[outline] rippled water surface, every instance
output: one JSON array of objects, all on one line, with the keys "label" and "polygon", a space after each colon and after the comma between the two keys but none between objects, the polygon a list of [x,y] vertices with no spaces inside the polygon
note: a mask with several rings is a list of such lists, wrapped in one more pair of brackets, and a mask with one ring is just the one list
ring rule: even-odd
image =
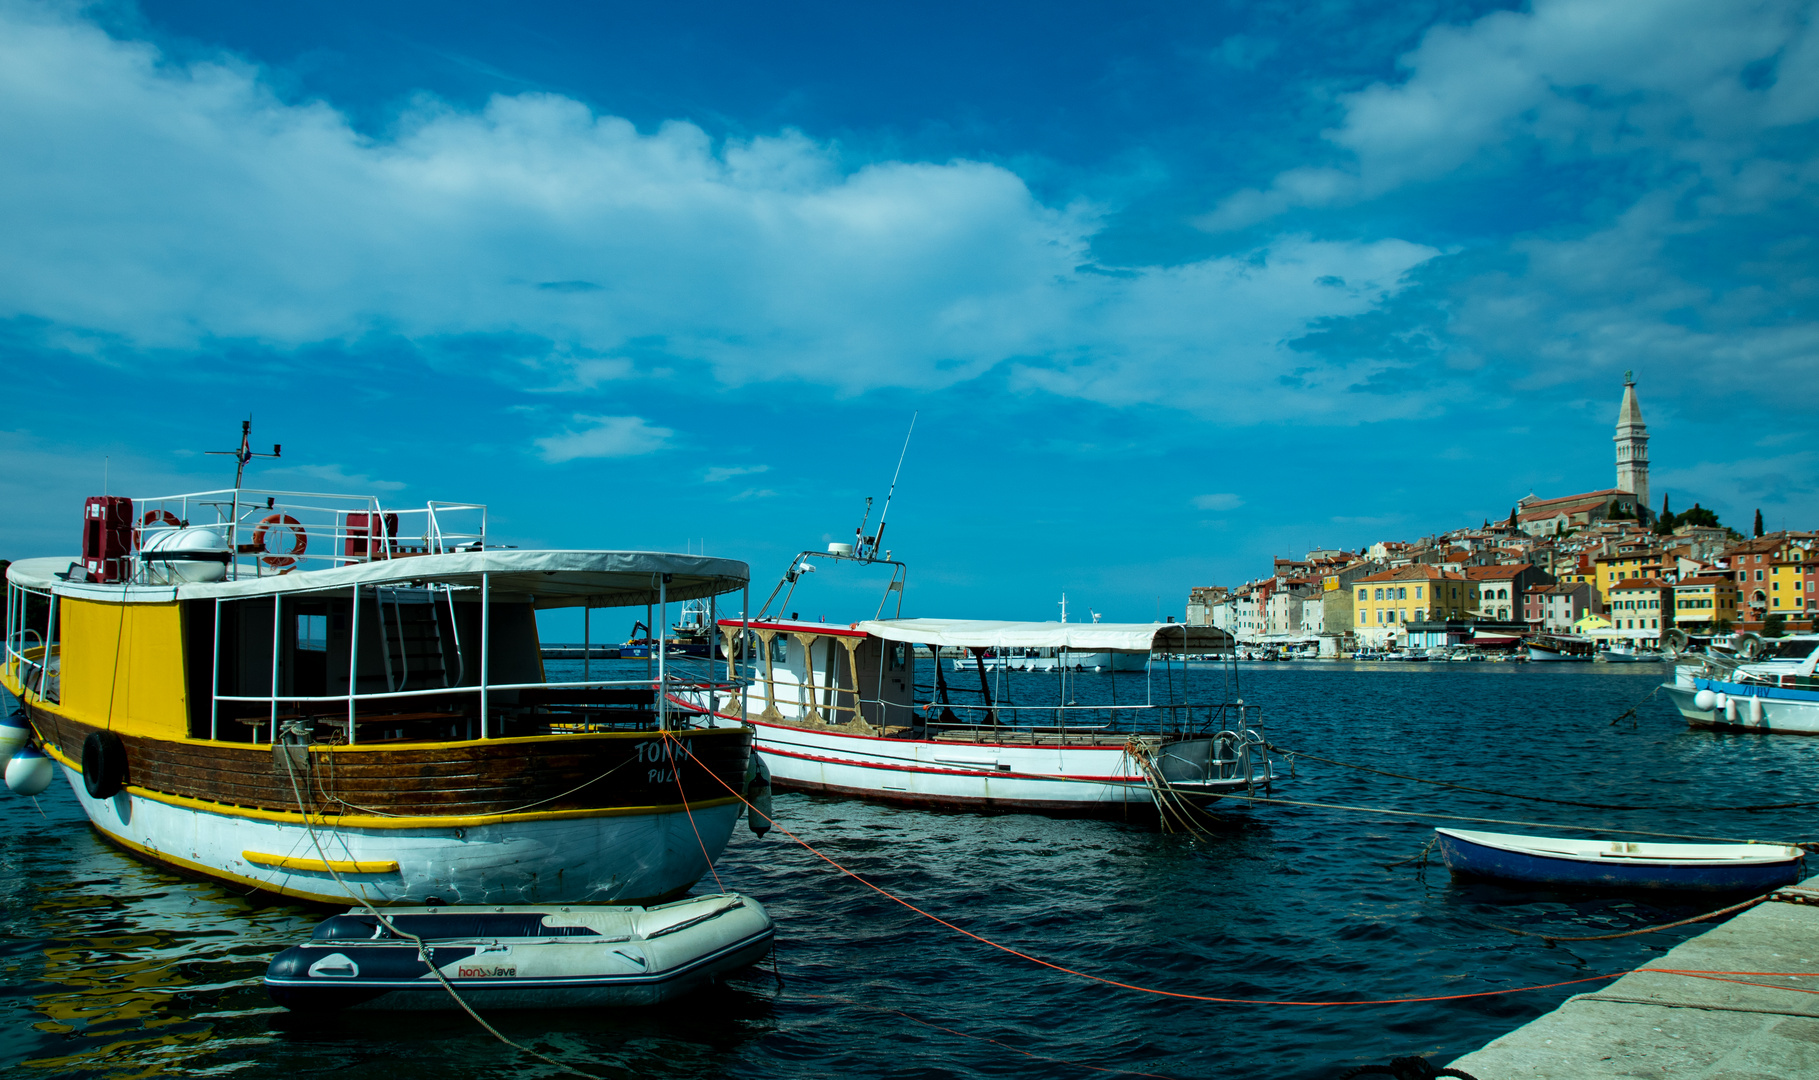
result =
[{"label": "rippled water surface", "polygon": [[[936,916],[1028,954],[1126,983],[1204,996],[1323,1002],[1463,994],[1582,978],[1642,965],[1699,929],[1554,947],[1489,924],[1583,934],[1645,926],[1720,906],[1714,901],[1560,894],[1451,883],[1443,869],[1387,865],[1420,852],[1433,822],[1277,804],[1231,810],[1206,839],[1120,822],[922,812],[829,798],[782,795],[778,819],[823,853]],[[1154,996],[1070,977],[978,943],[885,899],[776,832],[761,841],[742,829],[718,866],[721,881],[764,902],[780,926],[776,964],[661,1008],[493,1015],[504,1033],[597,1075],[614,1077],[1095,1076],[1089,1067],[1177,1077],[1331,1078],[1352,1066],[1420,1052],[1438,1063],[1469,1051],[1598,983],[1492,997],[1387,1005],[1228,1005]],[[258,980],[270,955],[305,935],[321,913],[247,898],[151,868],[108,848],[87,827],[61,782],[35,801],[0,794],[6,1021],[0,1058],[25,1076],[329,1075],[453,1078],[556,1075],[454,1014],[292,1015],[271,1007]],[[1286,748],[1480,787],[1652,809],[1588,810],[1465,793],[1304,761],[1274,791],[1282,798],[1503,818],[1767,839],[1814,839],[1812,810],[1760,812],[1658,809],[1796,801],[1819,796],[1819,739],[1693,733],[1659,695],[1614,725],[1667,674],[1651,666],[1295,664],[1246,667],[1243,696],[1266,707],[1269,737]]]}]

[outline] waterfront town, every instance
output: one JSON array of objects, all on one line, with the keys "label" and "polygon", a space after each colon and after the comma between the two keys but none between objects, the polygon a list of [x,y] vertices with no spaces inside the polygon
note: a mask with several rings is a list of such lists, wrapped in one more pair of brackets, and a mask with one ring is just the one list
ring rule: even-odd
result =
[{"label": "waterfront town", "polygon": [[1615,431],[1616,484],[1610,488],[1547,498],[1525,495],[1500,519],[1410,540],[1383,539],[1357,551],[1326,549],[1276,559],[1268,574],[1235,587],[1203,586],[1190,591],[1187,623],[1224,628],[1259,656],[1448,655],[1464,650],[1503,655],[1538,636],[1570,635],[1609,647],[1656,649],[1671,629],[1694,635],[1747,631],[1770,635],[1812,631],[1819,604],[1814,563],[1819,531],[1763,531],[1759,510],[1747,536],[1696,503],[1675,514],[1666,496],[1651,509],[1646,427],[1633,378],[1626,378]]}]

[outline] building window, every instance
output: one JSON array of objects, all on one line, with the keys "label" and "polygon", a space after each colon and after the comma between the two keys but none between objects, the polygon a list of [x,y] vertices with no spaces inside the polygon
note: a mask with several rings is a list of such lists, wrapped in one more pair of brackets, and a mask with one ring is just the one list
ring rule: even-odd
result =
[{"label": "building window", "polygon": [[1383,600],[1383,589],[1379,588],[1375,590],[1375,599],[1379,601]]},{"label": "building window", "polygon": [[1396,590],[1396,599],[1407,599],[1407,587],[1401,587]]},{"label": "building window", "polygon": [[1419,586],[1415,588],[1415,599],[1422,599],[1423,588]]},{"label": "building window", "polygon": [[1368,589],[1361,588],[1358,592],[1358,600],[1363,601],[1368,600]]}]

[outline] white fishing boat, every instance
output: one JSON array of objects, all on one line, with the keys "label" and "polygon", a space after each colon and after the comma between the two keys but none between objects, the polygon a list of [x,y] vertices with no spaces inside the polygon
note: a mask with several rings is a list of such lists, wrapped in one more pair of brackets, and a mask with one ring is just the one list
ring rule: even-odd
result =
[{"label": "white fishing boat", "polygon": [[[861,533],[856,544],[800,553],[757,615],[719,621],[727,661],[724,679],[742,687],[723,707],[725,716],[751,724],[756,747],[778,787],[843,794],[927,806],[1113,815],[1159,808],[1165,813],[1266,786],[1274,779],[1258,707],[1234,700],[1193,701],[1182,660],[1186,654],[1229,653],[1232,639],[1219,628],[1171,623],[1120,624],[876,618],[838,624],[800,622],[767,614],[780,593],[782,610],[812,565],[885,566],[892,571],[877,616],[893,598],[899,616],[907,567],[878,554],[877,539]],[[1040,678],[983,665],[985,654],[1010,655],[1034,650],[1155,656],[1143,682],[1084,676],[1061,667]],[[965,649],[978,679],[977,691],[959,688],[936,663],[931,685],[918,689],[917,645],[938,657],[944,649]]]},{"label": "white fishing boat", "polygon": [[318,902],[346,904],[349,889],[373,903],[651,902],[685,893],[723,849],[738,817],[751,735],[741,723],[670,705],[677,689],[713,701],[722,688],[677,678],[660,655],[651,678],[548,681],[541,663],[534,613],[543,608],[666,605],[744,589],[746,564],[701,556],[631,551],[531,551],[494,548],[479,503],[386,507],[377,498],[251,490],[235,488],[150,499],[91,498],[84,513],[81,557],[27,559],[11,564],[0,684],[24,703],[20,721],[0,728],[10,788],[36,795],[60,769],[92,826],[107,840],[144,859],[252,889]]},{"label": "white fishing boat", "polygon": [[[1684,656],[1676,666],[1674,681],[1661,687],[1692,726],[1769,733],[1819,735],[1819,682],[1814,669],[1819,666],[1819,634],[1803,634],[1768,640],[1752,633],[1732,636],[1728,650],[1715,639],[1704,655]],[[1683,647],[1688,639],[1676,629],[1668,632],[1670,647]]]},{"label": "white fishing boat", "polygon": [[1588,662],[1593,661],[1597,646],[1589,639],[1565,635],[1541,635],[1527,642],[1525,646],[1529,660],[1544,662]]}]

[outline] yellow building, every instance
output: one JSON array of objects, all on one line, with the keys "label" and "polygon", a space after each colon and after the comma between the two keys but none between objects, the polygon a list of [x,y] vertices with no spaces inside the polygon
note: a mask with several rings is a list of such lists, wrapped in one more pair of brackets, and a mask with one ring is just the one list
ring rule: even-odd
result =
[{"label": "yellow building", "polygon": [[1411,621],[1465,619],[1470,606],[1469,588],[1462,574],[1427,565],[1411,565],[1358,579],[1350,587],[1354,601],[1354,632],[1370,631],[1369,636]]},{"label": "yellow building", "polygon": [[1813,560],[1810,553],[1789,543],[1776,553],[1776,561],[1771,568],[1768,598],[1768,613],[1787,615],[1806,611],[1815,605]]},{"label": "yellow building", "polygon": [[1660,549],[1625,550],[1613,555],[1600,556],[1594,560],[1595,570],[1593,582],[1602,603],[1607,607],[1612,602],[1611,589],[1623,581],[1658,578],[1665,573],[1667,557]]},{"label": "yellow building", "polygon": [[1733,625],[1737,618],[1737,590],[1735,584],[1727,575],[1703,575],[1686,579],[1674,585],[1674,625],[1683,627]]}]

